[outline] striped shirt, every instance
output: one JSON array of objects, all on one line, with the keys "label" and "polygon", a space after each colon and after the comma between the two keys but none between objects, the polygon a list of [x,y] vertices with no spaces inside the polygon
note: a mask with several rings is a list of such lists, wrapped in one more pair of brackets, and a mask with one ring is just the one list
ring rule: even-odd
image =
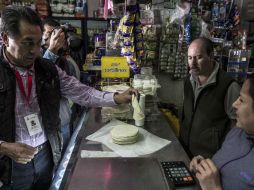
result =
[{"label": "striped shirt", "polygon": [[[16,142],[23,143],[35,147],[47,141],[46,135],[43,129],[42,120],[36,92],[34,72],[34,67],[32,66],[29,70],[21,68],[15,67],[10,64],[12,68],[18,70],[20,73],[25,90],[27,95],[27,85],[26,87],[28,75],[30,73],[33,77],[32,84],[32,88],[29,102],[29,106],[26,101],[26,100],[22,94],[16,82],[16,102],[15,109],[16,131]],[[74,77],[69,76],[63,71],[58,67],[56,66],[58,73],[60,81],[60,87],[61,95],[72,100],[74,102],[87,107],[95,107],[112,106],[116,105],[113,98],[113,93],[99,91],[91,87],[87,86],[83,84]],[[42,132],[31,136],[29,135],[28,130],[25,123],[24,117],[35,113],[38,115],[39,120],[42,127]]]}]

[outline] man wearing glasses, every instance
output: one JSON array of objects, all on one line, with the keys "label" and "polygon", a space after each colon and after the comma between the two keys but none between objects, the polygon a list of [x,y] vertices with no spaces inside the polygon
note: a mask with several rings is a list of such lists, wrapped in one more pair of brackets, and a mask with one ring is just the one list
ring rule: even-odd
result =
[{"label": "man wearing glasses", "polygon": [[79,82],[76,78],[68,76],[65,72],[51,62],[40,57],[41,42],[42,40],[42,27],[40,19],[36,13],[30,8],[10,6],[2,10],[1,32],[3,40],[3,45],[0,56],[0,162],[0,190],[15,189],[19,190],[28,189],[44,190],[49,188],[52,179],[53,169],[58,163],[61,156],[62,144],[62,137],[60,131],[59,106],[61,97],[69,98],[74,102],[89,107],[113,106],[117,104],[126,103],[130,102],[132,93],[138,95],[137,91],[133,89],[129,89],[121,94],[117,94],[98,91]]}]

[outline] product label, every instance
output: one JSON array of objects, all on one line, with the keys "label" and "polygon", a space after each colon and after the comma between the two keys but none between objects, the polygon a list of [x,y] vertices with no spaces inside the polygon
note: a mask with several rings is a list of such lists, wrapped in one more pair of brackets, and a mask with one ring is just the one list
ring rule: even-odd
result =
[{"label": "product label", "polygon": [[101,77],[104,78],[129,78],[130,74],[130,69],[127,63],[127,61],[125,57],[115,57],[103,56],[101,60]]}]

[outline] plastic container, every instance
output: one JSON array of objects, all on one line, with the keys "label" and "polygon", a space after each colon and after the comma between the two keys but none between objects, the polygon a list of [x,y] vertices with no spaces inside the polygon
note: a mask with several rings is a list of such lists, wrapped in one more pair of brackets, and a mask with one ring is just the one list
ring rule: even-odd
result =
[{"label": "plastic container", "polygon": [[141,74],[146,75],[152,75],[152,68],[150,67],[142,67],[141,70]]},{"label": "plastic container", "polygon": [[157,88],[161,87],[160,86],[158,83],[158,81],[154,75],[149,75],[137,74],[133,76],[135,77],[134,78],[132,84],[133,88],[134,88],[142,92],[146,95],[150,95],[154,96],[156,93]]}]

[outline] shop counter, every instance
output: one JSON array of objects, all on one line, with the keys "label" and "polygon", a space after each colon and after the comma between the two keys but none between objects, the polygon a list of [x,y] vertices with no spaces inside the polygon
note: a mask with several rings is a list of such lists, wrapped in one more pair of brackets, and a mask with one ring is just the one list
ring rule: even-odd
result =
[{"label": "shop counter", "polygon": [[[86,140],[87,135],[92,134],[106,124],[101,121],[101,109],[97,108],[84,111],[84,112],[81,116],[80,120],[73,134],[70,142],[67,148],[67,150],[59,166],[50,189],[54,190],[61,189],[71,189],[114,190],[114,187],[109,188],[109,184],[115,184],[119,181],[123,180],[125,184],[121,187],[130,187],[133,183],[141,185],[137,180],[133,182],[133,180],[126,180],[130,177],[134,178],[138,176],[138,172],[143,172],[144,168],[154,167],[156,160],[157,162],[166,161],[183,161],[188,167],[190,160],[186,153],[175,135],[163,115],[159,115],[156,120],[150,121],[145,121],[144,129],[157,136],[171,141],[171,143],[158,151],[152,154],[145,156],[145,158],[130,158],[130,162],[128,170],[133,171],[135,175],[131,175],[123,169],[122,163],[129,159],[121,158],[81,158],[81,150],[111,151],[104,145],[99,143]],[[146,183],[155,184],[163,180],[156,168],[153,172],[145,172],[143,177],[149,177],[153,176],[151,180]],[[99,180],[98,183],[101,183],[100,179],[92,179],[94,176],[100,176],[99,172],[106,172],[104,177],[106,178],[100,188],[97,183],[95,188],[88,187],[88,182]],[[195,185],[178,188],[175,189],[193,190],[196,189],[201,189],[197,183]],[[112,177],[112,173],[116,170],[123,171],[118,174],[118,178]],[[106,171],[100,171],[105,165],[109,167]],[[78,178],[82,178],[84,182],[81,188],[80,181]],[[138,188],[141,189],[152,189],[150,188]],[[134,121],[128,121],[128,123],[132,123]]]}]

